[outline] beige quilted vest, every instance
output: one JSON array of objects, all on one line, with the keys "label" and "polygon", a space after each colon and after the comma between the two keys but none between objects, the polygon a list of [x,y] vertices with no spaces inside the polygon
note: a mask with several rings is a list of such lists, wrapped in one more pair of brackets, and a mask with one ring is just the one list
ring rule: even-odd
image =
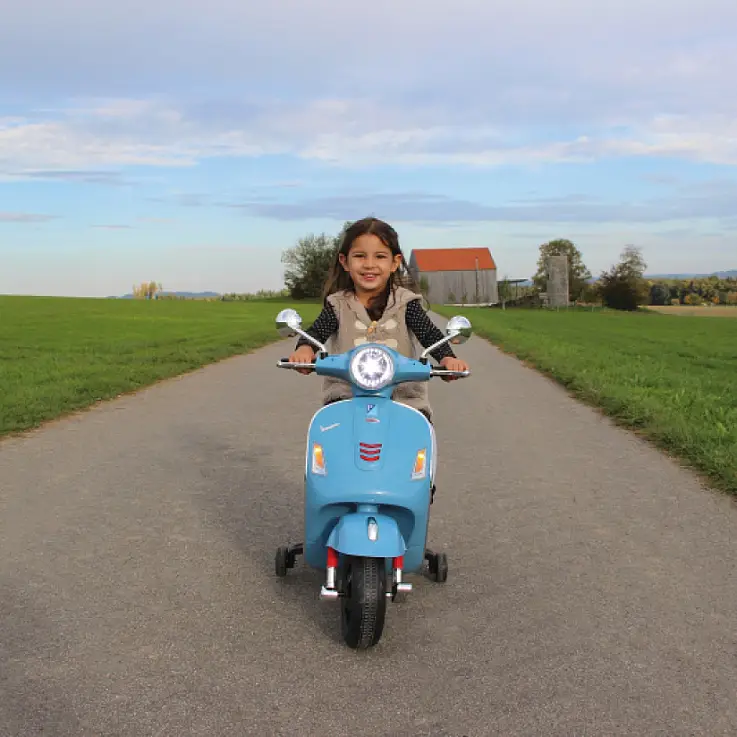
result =
[{"label": "beige quilted vest", "polygon": [[[383,344],[410,358],[417,358],[421,352],[421,346],[413,334],[407,329],[405,319],[406,307],[409,302],[421,296],[403,287],[398,287],[389,297],[386,309],[380,320],[375,322],[371,320],[365,308],[353,293],[344,291],[328,296],[327,300],[335,311],[339,324],[339,329],[329,340],[327,346],[329,353],[344,353],[363,343],[374,342]],[[432,420],[432,410],[429,403],[427,382],[408,382],[395,387],[392,398],[423,412]],[[323,403],[352,398],[351,386],[342,380],[325,377],[323,387]]]}]

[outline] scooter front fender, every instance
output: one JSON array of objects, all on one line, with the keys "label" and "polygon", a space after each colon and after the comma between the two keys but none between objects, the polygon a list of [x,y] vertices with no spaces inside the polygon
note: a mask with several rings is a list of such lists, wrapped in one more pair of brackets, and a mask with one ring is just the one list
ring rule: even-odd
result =
[{"label": "scooter front fender", "polygon": [[[396,522],[393,518],[383,514],[367,512],[357,512],[342,516],[338,521],[331,532],[327,541],[327,546],[342,554],[352,556],[390,558],[403,556],[407,548],[405,541]],[[369,539],[369,523],[373,518],[378,528],[378,535],[375,540]]]}]

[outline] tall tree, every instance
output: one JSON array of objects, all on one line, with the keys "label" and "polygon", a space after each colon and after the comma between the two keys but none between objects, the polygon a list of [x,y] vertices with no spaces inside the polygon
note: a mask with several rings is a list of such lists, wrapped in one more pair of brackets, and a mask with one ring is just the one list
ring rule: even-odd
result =
[{"label": "tall tree", "polygon": [[537,271],[533,279],[536,286],[543,291],[546,287],[548,278],[547,269],[547,261],[550,256],[563,255],[568,256],[568,265],[569,289],[571,298],[578,299],[586,287],[587,280],[591,279],[591,274],[583,261],[582,255],[578,248],[569,239],[556,239],[541,245],[537,266]]},{"label": "tall tree", "polygon": [[634,246],[626,246],[623,250],[620,256],[620,261],[615,268],[619,274],[631,277],[637,279],[643,279],[647,265],[640,249]]},{"label": "tall tree", "polygon": [[286,264],[284,278],[285,284],[292,298],[297,299],[316,298],[321,296],[324,284],[347,229],[352,222],[346,221],[337,236],[330,236],[324,233],[317,235],[313,234],[300,238],[295,246],[285,251],[282,256],[282,262]]}]

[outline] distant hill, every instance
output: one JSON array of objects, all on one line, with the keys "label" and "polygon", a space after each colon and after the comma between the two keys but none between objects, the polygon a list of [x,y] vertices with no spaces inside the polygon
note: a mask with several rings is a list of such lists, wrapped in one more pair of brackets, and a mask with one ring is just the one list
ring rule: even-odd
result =
[{"label": "distant hill", "polygon": [[[161,296],[173,296],[194,299],[201,298],[216,298],[221,296],[220,293],[210,291],[200,292],[174,291],[176,292],[165,291],[161,292]],[[133,294],[130,293],[119,297],[109,297],[113,299],[134,299]]]},{"label": "distant hill", "polygon": [[733,270],[696,274],[687,273],[683,274],[647,274],[645,278],[652,279],[670,279],[675,280],[698,279],[707,278],[712,276],[716,276],[721,279],[732,278],[737,278],[737,269]]}]

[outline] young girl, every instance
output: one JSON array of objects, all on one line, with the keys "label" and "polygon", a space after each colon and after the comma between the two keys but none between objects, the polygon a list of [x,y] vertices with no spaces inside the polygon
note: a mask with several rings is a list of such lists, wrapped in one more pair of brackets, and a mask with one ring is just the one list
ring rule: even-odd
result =
[{"label": "young girl", "polygon": [[[343,353],[365,342],[382,343],[409,357],[418,357],[413,337],[425,348],[445,337],[431,321],[421,304],[421,295],[403,285],[412,283],[395,230],[385,222],[371,217],[354,222],[347,231],[325,286],[325,300],[322,312],[307,332],[325,345],[332,339],[331,352]],[[432,422],[432,411],[428,399],[427,382],[407,382],[394,388],[393,399],[418,409]],[[350,386],[345,381],[325,377],[323,399],[325,404],[352,397]],[[443,368],[456,371],[468,370],[468,365],[456,357],[446,342],[431,354]],[[305,338],[300,338],[289,360],[296,363],[312,363],[317,352]]]}]

